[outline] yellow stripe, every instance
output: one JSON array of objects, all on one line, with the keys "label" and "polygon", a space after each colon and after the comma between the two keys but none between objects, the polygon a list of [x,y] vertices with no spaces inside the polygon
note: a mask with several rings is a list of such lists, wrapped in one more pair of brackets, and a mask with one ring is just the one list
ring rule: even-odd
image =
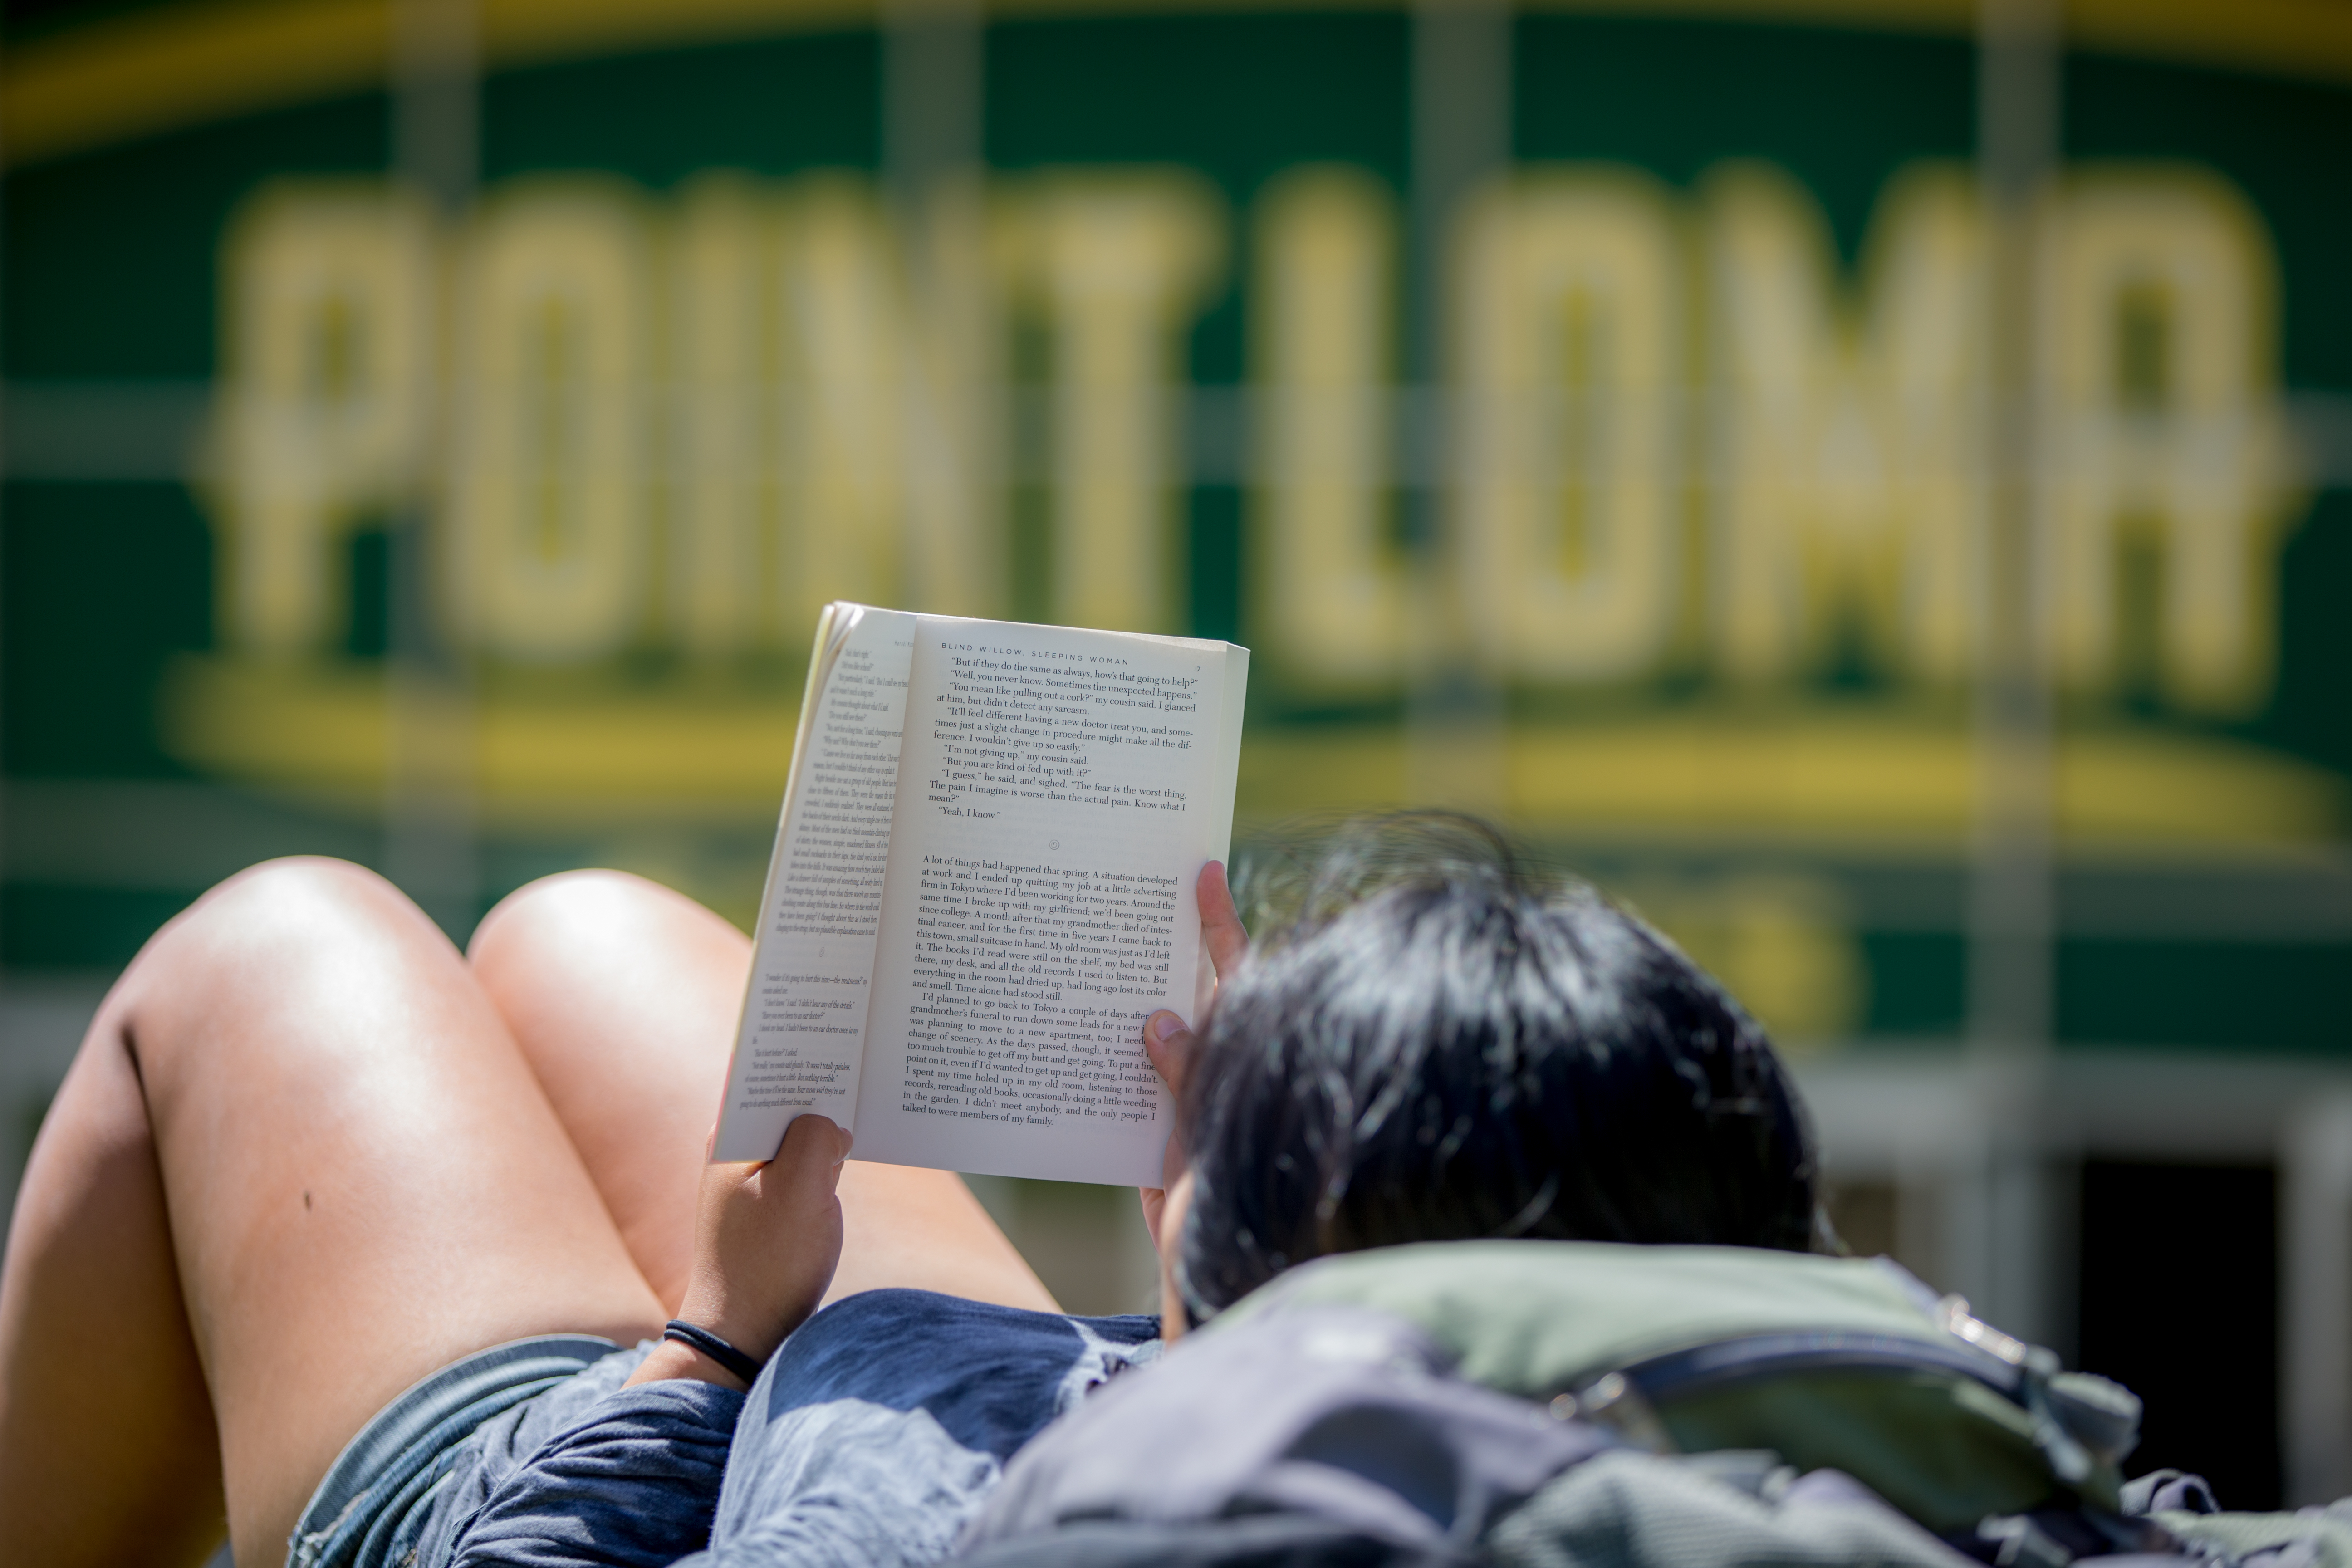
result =
[{"label": "yellow stripe", "polygon": [[[215,120],[378,88],[388,79],[392,35],[387,0],[190,0],[100,22],[23,46],[0,63],[0,156],[12,167]],[[653,5],[631,0],[487,0],[481,8],[483,58],[493,67],[635,49],[867,24],[875,14],[871,0],[667,0]]]},{"label": "yellow stripe", "polygon": [[[390,32],[386,0],[190,0],[89,25],[17,47],[0,67],[0,156],[13,166],[155,133],[364,89],[386,79]],[[2068,8],[2069,37],[2086,47],[2336,82],[2352,82],[2352,6],[2322,0],[2075,0]],[[482,0],[483,54],[490,67],[870,24],[874,0]],[[1838,26],[1958,36],[1972,26],[1969,0],[1534,0],[1529,9]],[[1261,9],[1259,0],[1001,0],[989,10],[1001,16],[1140,15]],[[1362,0],[1303,0],[1312,8],[1362,9]]]},{"label": "yellow stripe", "polygon": [[2070,38],[2082,47],[2126,55],[2225,67],[2333,83],[2352,83],[2352,6],[2327,0],[2074,0],[2067,9]]},{"label": "yellow stripe", "polygon": [[210,0],[100,22],[16,49],[0,72],[0,146],[11,166],[160,132],[364,89],[383,79],[387,45],[387,9],[382,0]]},{"label": "yellow stripe", "polygon": [[[1517,827],[1549,835],[1656,837],[1961,853],[1969,838],[1975,805],[1972,745],[1962,719],[1890,709],[1865,712],[1795,709],[1770,717],[1678,712],[1569,727],[1523,727],[1505,742],[1506,814]],[[632,821],[762,823],[773,817],[791,758],[796,702],[690,689],[543,696],[485,695],[473,713],[471,784],[485,822],[500,827],[607,828]],[[2058,746],[2057,818],[2070,849],[2238,855],[2326,850],[2339,842],[2348,820],[2346,781],[2292,757],[2247,744],[2153,729],[2116,728],[2068,733]],[[173,755],[210,773],[373,812],[383,798],[386,747],[383,679],[375,672],[191,657],[174,666],[163,702],[164,744]],[[1408,804],[1403,736],[1385,729],[1253,731],[1243,751],[1239,809],[1245,821],[1394,809]]]},{"label": "yellow stripe", "polygon": [[877,9],[871,0],[661,0],[657,5],[640,0],[482,0],[484,58],[496,67],[666,47],[872,25]]},{"label": "yellow stripe", "polygon": [[[1962,853],[1975,825],[1977,777],[1970,735],[1962,721],[1891,710],[1862,713],[1799,710],[1764,717],[1678,713],[1515,731],[1503,742],[1504,812],[1516,826],[1547,834],[1795,844]],[[2332,845],[2352,817],[2342,778],[2284,754],[2243,743],[2150,729],[2108,728],[2066,733],[2057,746],[2054,806],[2058,830],[2072,849],[2151,853],[2260,853]],[[1269,731],[1253,735],[1242,761],[1242,814],[1258,819],[1396,809],[1408,805],[1403,738],[1394,731],[1328,733]]]}]

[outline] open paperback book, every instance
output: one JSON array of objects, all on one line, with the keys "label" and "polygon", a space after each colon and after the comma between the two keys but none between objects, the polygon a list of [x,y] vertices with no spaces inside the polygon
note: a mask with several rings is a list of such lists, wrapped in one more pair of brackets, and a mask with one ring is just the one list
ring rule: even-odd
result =
[{"label": "open paperback book", "polygon": [[793,1117],[814,1110],[852,1130],[857,1159],[982,1173],[1157,1185],[1173,1109],[1140,1046],[1143,1020],[1163,1006],[1197,1018],[1213,983],[1193,891],[1202,866],[1228,854],[1249,651],[1223,642],[935,616],[834,603],[821,618],[713,1159],[771,1159]]}]

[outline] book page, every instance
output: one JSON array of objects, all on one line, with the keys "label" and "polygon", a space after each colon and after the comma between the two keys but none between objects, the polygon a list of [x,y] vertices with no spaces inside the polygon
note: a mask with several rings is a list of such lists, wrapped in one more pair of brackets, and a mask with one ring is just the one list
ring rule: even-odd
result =
[{"label": "book page", "polygon": [[[1227,643],[1223,649],[1218,752],[1209,805],[1215,813],[1209,835],[1211,858],[1226,861],[1229,873],[1235,787],[1244,727],[1250,649]],[[1201,933],[1193,1000],[1183,1015],[1197,1028],[1204,1020],[1215,993],[1217,976],[1207,950],[1206,934]]]},{"label": "book page", "polygon": [[858,1105],[862,1045],[870,1005],[877,930],[890,850],[915,616],[843,604],[831,606],[818,635],[780,828],[763,900],[753,964],[712,1158],[722,1161],[770,1159],[793,1118],[812,1110],[850,1127]]},{"label": "book page", "polygon": [[1141,1047],[1141,1023],[1157,1008],[1192,1009],[1201,952],[1193,884],[1204,861],[1226,853],[1234,763],[1224,747],[1227,644],[920,616],[911,667],[897,824],[883,910],[855,1148],[857,1158],[989,1173],[1155,1185],[1173,1110]]}]

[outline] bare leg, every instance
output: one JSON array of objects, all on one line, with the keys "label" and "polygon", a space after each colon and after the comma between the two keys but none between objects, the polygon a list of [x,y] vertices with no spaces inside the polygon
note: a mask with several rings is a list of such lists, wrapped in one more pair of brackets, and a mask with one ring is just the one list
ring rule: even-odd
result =
[{"label": "bare leg", "polygon": [[[698,1175],[719,1100],[749,969],[751,943],[730,924],[683,896],[624,872],[583,871],[548,878],[517,891],[492,911],[475,934],[470,953],[478,976],[531,1064],[646,1278],[673,1310],[688,1280]],[[884,1286],[908,1286],[1017,1306],[1055,1310],[1050,1294],[960,1180],[950,1173],[850,1162],[839,1187],[847,1239],[829,1299]]]},{"label": "bare leg", "polygon": [[59,1089],[31,1157],[0,1273],[0,1564],[181,1564],[200,1562],[226,1532],[215,1414],[181,1300],[162,1179],[135,1070],[128,1054],[94,1029]]},{"label": "bare leg", "polygon": [[[579,1330],[627,1341],[654,1330],[664,1315],[501,1019],[438,931],[379,878],[334,862],[296,861],[260,867],[218,888],[152,940],[103,1005],[28,1170],[0,1300],[0,1562],[170,1562],[211,1503],[201,1393],[187,1387],[189,1342],[211,1393],[230,1531],[247,1568],[281,1562],[291,1524],[332,1457],[371,1414],[414,1380],[467,1352],[527,1333]],[[162,1303],[175,1275],[186,1321],[174,1336]],[[160,1447],[191,1468],[178,1483],[142,1456]],[[147,1380],[114,1366],[123,1359],[159,1369]]]}]

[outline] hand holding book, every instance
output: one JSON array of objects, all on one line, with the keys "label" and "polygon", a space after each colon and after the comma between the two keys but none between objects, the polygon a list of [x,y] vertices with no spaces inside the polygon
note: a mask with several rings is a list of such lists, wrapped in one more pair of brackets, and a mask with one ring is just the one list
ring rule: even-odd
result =
[{"label": "hand holding book", "polygon": [[1160,1008],[1198,1014],[1213,977],[1192,890],[1204,865],[1227,854],[1248,651],[1218,642],[924,616],[836,604],[821,626],[714,1158],[767,1159],[794,1115],[814,1110],[854,1130],[859,1158],[976,1172],[1153,1185],[1172,1120],[1169,1097],[1142,1051],[1142,1022]]},{"label": "hand holding book", "polygon": [[[1197,902],[1206,950],[1219,984],[1234,973],[1247,954],[1248,939],[1234,900],[1223,862],[1212,861],[1202,868],[1196,884]],[[1180,1110],[1196,1046],[1195,1035],[1185,1018],[1172,1010],[1154,1014],[1145,1024],[1144,1047],[1150,1059]],[[1139,1188],[1144,1220],[1156,1250],[1160,1246],[1162,1218],[1167,1207],[1169,1191],[1176,1186],[1188,1164],[1181,1125],[1166,1143],[1160,1183]]]}]

